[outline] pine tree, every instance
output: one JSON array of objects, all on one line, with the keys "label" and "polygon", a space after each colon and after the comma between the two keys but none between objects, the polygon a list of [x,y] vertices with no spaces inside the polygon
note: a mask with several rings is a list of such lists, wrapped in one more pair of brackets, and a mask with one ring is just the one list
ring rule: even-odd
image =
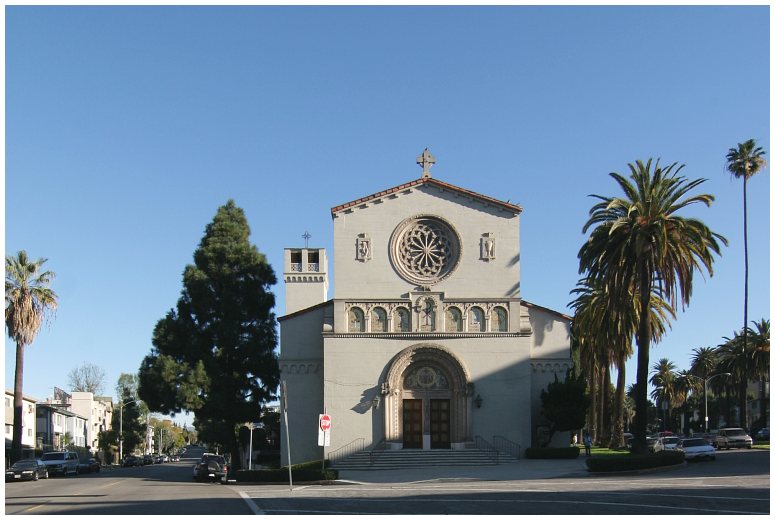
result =
[{"label": "pine tree", "polygon": [[275,299],[270,289],[276,282],[274,271],[265,258],[249,241],[250,231],[243,211],[231,201],[219,208],[194,254],[194,264],[185,267],[182,294],[175,308],[158,322],[153,333],[153,350],[141,363],[138,394],[154,412],[177,413],[184,409],[196,413],[195,425],[201,441],[217,445],[232,453],[232,463],[239,465],[237,432],[240,424],[259,419],[263,405],[274,397],[279,379],[279,369],[276,351],[277,337],[274,310]]}]

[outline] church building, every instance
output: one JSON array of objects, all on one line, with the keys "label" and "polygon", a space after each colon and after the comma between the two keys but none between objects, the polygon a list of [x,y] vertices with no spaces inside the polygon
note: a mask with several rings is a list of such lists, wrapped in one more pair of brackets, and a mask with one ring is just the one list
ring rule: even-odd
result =
[{"label": "church building", "polygon": [[[331,417],[330,446],[325,448],[326,455],[347,446],[362,444],[366,450],[379,446],[389,449],[452,450],[472,448],[477,437],[491,443],[497,436],[525,448],[535,445],[543,425],[540,394],[556,376],[562,381],[570,365],[570,316],[524,301],[521,292],[520,206],[449,184],[432,177],[429,169],[436,161],[426,149],[416,162],[424,169],[420,178],[331,208],[334,242],[331,265],[325,249],[309,248],[285,248],[284,271],[287,314],[279,319],[281,338],[280,365],[293,463],[321,459],[324,449],[318,445],[319,417],[324,411]],[[282,423],[282,461],[287,464],[288,440]],[[568,434],[556,433],[552,445],[568,445]],[[334,295],[328,296],[329,275],[335,280]]]}]

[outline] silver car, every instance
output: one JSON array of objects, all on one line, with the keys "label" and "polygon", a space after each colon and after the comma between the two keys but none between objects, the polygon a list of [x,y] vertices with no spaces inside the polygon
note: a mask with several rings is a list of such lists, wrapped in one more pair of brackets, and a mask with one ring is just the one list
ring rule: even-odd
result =
[{"label": "silver car", "polygon": [[723,448],[729,449],[732,448],[751,448],[753,443],[752,438],[741,428],[723,428],[718,430],[718,433],[716,439],[716,444],[719,450]]}]

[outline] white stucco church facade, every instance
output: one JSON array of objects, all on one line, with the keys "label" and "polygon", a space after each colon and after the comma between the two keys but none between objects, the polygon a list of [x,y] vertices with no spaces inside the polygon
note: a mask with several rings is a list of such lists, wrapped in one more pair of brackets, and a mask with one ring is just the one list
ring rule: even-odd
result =
[{"label": "white stucco church facade", "polygon": [[[292,462],[320,460],[324,449],[318,446],[318,416],[325,410],[332,418],[331,439],[326,454],[361,439],[366,449],[382,444],[388,449],[462,449],[472,447],[477,436],[490,442],[497,435],[525,448],[535,444],[538,427],[542,424],[540,393],[556,375],[562,381],[570,364],[570,316],[524,301],[520,288],[520,218],[523,208],[437,180],[429,171],[435,160],[427,150],[417,159],[424,172],[419,179],[331,208],[334,228],[333,271],[326,250],[306,247],[285,249],[284,274],[287,314],[280,318],[281,345],[280,356],[281,378],[285,383]],[[287,462],[287,438],[284,424],[281,438],[283,462]],[[335,281],[335,292],[329,300],[328,289],[330,275]],[[556,433],[553,444],[567,444],[568,439]]]}]

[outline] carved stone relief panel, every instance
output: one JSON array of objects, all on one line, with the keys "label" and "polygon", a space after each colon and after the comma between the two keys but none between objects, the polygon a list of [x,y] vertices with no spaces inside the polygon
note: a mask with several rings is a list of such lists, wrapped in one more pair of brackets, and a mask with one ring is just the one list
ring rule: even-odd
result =
[{"label": "carved stone relief panel", "polygon": [[495,259],[495,239],[493,233],[483,233],[480,242],[480,258],[485,261],[490,261]]},{"label": "carved stone relief panel", "polygon": [[368,234],[362,233],[357,236],[356,241],[356,260],[363,262],[369,261],[372,257],[372,248],[371,239]]}]

